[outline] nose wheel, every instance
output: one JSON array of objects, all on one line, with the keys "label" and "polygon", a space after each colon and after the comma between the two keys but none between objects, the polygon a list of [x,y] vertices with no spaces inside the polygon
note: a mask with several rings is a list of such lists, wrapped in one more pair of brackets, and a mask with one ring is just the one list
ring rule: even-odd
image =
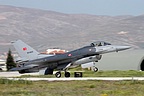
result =
[{"label": "nose wheel", "polygon": [[98,71],[98,68],[94,66],[93,67],[93,71],[96,72]]}]

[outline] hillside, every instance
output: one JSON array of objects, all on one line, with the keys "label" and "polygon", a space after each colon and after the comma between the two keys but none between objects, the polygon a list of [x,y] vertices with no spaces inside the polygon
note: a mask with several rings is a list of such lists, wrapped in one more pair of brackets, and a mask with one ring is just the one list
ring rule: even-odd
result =
[{"label": "hillside", "polygon": [[10,43],[10,42],[15,40],[20,39],[27,43],[39,51],[43,51],[47,49],[48,48],[58,47],[63,49],[70,50],[84,46],[90,44],[90,43],[98,40],[110,42],[110,43],[120,45],[129,45],[133,47],[134,49],[141,48],[139,49],[144,48],[144,15],[136,16],[102,16],[98,15],[78,14],[67,14],[50,11],[35,9],[24,8],[9,6],[0,5],[0,51],[3,52],[7,52],[8,48],[13,48]]}]

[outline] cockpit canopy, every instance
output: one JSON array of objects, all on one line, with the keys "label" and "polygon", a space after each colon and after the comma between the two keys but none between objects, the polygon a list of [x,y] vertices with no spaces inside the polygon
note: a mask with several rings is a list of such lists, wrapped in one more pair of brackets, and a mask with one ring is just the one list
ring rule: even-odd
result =
[{"label": "cockpit canopy", "polygon": [[102,41],[99,41],[91,43],[92,48],[93,47],[98,46],[103,46],[110,45],[112,44]]}]

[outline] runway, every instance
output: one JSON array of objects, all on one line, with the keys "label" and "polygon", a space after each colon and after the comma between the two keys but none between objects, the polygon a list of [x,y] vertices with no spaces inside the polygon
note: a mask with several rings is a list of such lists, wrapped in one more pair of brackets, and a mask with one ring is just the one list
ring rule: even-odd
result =
[{"label": "runway", "polygon": [[20,74],[17,72],[0,72],[0,77],[2,78],[6,78],[12,80],[23,80],[38,81],[42,80],[45,81],[70,81],[74,80],[72,81],[77,80],[101,80],[114,81],[129,80],[144,80],[144,77],[85,77],[79,78],[81,77],[77,78],[72,77],[68,78],[63,78],[65,77],[59,78],[37,78],[35,77],[31,78],[33,77],[26,78],[22,78],[19,76],[26,75],[39,75],[39,73],[34,73]]},{"label": "runway", "polygon": [[19,72],[13,71],[11,72],[0,72],[0,77],[19,77],[23,75],[39,75],[39,73],[31,73],[19,74]]},{"label": "runway", "polygon": [[97,80],[112,81],[116,81],[129,80],[133,81],[134,80],[144,80],[144,77],[88,77],[76,78],[72,77],[74,78],[70,77],[72,78],[9,78],[7,79],[14,80],[22,80],[37,81],[73,81],[77,80],[81,81],[86,80]]}]

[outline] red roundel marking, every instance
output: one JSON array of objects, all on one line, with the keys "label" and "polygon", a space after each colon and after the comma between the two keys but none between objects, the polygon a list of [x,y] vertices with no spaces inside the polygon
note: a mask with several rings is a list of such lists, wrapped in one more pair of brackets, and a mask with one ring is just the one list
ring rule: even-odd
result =
[{"label": "red roundel marking", "polygon": [[26,51],[28,49],[25,47],[24,46],[23,51]]},{"label": "red roundel marking", "polygon": [[68,54],[68,56],[72,56],[72,54]]}]

